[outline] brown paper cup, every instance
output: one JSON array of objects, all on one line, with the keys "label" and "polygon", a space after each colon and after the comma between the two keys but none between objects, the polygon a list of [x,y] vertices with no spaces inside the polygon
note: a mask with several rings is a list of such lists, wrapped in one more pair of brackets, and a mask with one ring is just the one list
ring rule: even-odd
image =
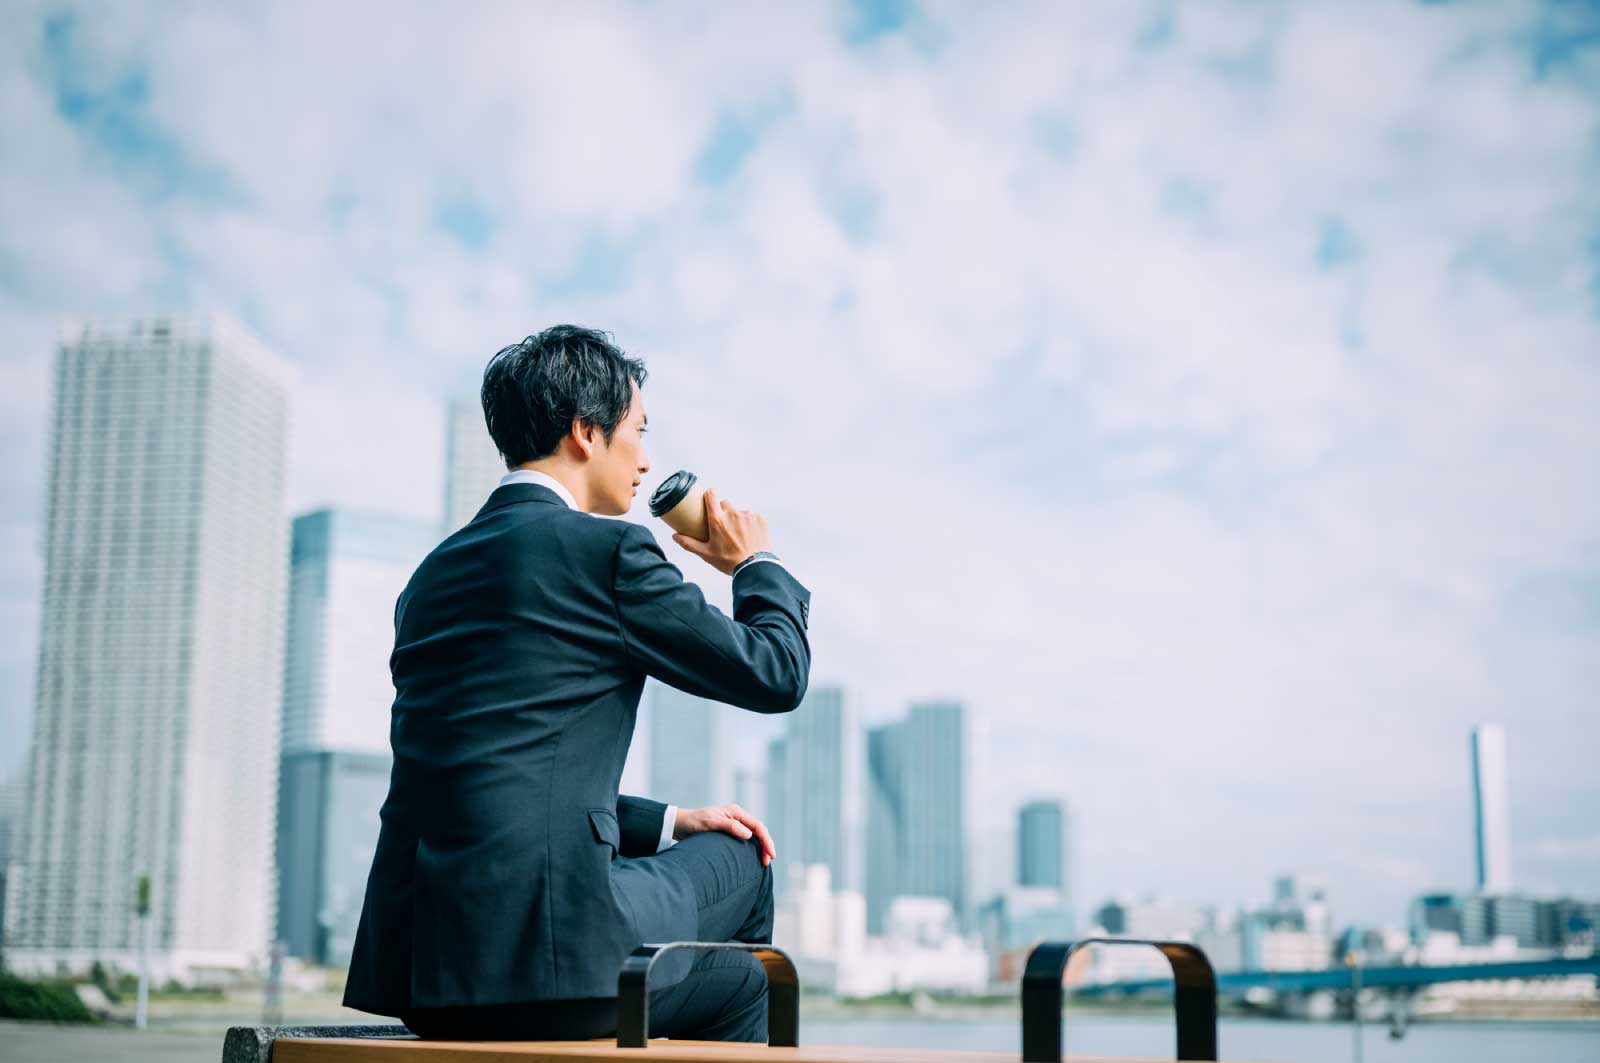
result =
[{"label": "brown paper cup", "polygon": [[651,513],[661,519],[677,532],[701,541],[710,541],[705,499],[705,487],[697,481],[695,474],[681,469],[661,484],[652,495],[650,502]]}]

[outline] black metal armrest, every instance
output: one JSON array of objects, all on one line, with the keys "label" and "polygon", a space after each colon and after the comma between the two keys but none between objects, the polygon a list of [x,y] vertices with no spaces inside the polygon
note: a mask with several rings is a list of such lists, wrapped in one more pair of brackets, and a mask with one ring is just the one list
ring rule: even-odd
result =
[{"label": "black metal armrest", "polygon": [[1157,948],[1168,959],[1173,971],[1175,985],[1174,998],[1178,1059],[1216,1061],[1217,1057],[1217,1014],[1215,973],[1202,950],[1189,943],[1123,939],[1090,938],[1072,942],[1045,942],[1030,952],[1022,982],[1023,1063],[1062,1063],[1061,1025],[1064,996],[1062,983],[1068,960],[1074,951],[1088,945],[1132,945]]},{"label": "black metal armrest", "polygon": [[618,979],[618,1023],[617,1046],[624,1048],[645,1048],[648,1044],[649,973],[658,957],[671,950],[742,951],[754,954],[761,963],[768,979],[768,1044],[773,1046],[798,1047],[799,982],[794,963],[784,951],[769,945],[728,942],[672,942],[642,945],[624,960]]}]

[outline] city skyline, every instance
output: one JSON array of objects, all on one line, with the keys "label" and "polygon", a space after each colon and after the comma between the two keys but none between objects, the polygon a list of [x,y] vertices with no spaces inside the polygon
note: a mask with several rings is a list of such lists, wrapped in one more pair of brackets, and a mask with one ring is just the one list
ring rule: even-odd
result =
[{"label": "city skyline", "polygon": [[[289,1],[247,8],[6,9],[0,45],[6,143],[27,144],[0,176],[0,331],[4,331],[0,537],[0,771],[15,779],[29,739],[40,650],[54,337],[62,317],[213,308],[236,315],[300,371],[290,395],[287,513],[336,505],[442,522],[448,398],[472,393],[492,352],[558,320],[604,327],[649,366],[651,485],[681,466],[768,518],[778,551],[812,591],[813,683],[844,686],[863,725],[884,724],[919,699],[958,698],[978,724],[973,862],[1010,874],[1013,810],[1050,793],[1074,809],[1084,897],[1153,890],[1219,901],[1250,896],[1283,867],[1324,868],[1344,913],[1389,919],[1421,891],[1470,886],[1476,872],[1463,736],[1483,718],[1506,724],[1512,861],[1518,887],[1554,895],[1600,879],[1593,692],[1600,687],[1600,366],[1591,228],[1600,204],[1600,115],[1588,5],[1023,5],[1014,12],[912,4],[878,15],[841,4],[702,19],[675,5],[604,7],[559,20],[525,8],[397,21],[380,52],[346,63],[370,16]],[[756,764],[781,723],[741,719],[730,736],[736,763]],[[727,583],[656,528],[664,553],[727,609]],[[578,59],[597,52],[618,57],[602,78]],[[529,38],[550,43],[533,65],[515,52]]]}]

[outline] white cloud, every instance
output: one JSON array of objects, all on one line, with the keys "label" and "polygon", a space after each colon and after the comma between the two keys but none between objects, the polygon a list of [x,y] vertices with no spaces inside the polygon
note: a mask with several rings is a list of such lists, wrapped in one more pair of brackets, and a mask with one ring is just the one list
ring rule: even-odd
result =
[{"label": "white cloud", "polygon": [[1600,862],[1600,833],[1579,837],[1547,838],[1536,841],[1525,847],[1524,854],[1538,862],[1556,864],[1579,864],[1591,867]]},{"label": "white cloud", "polygon": [[[1170,867],[1205,867],[1198,900],[1258,895],[1276,864],[1314,864],[1325,850],[1407,855],[1440,884],[1467,879],[1464,731],[1480,715],[1510,724],[1515,785],[1536,796],[1547,777],[1594,805],[1584,699],[1600,680],[1600,631],[1535,631],[1502,615],[1506,590],[1531,570],[1594,574],[1600,566],[1600,385],[1592,231],[1600,209],[1594,85],[1530,77],[1525,8],[1231,7],[1180,10],[1169,41],[1134,47],[1152,12],[1131,7],[936,10],[933,54],[890,35],[857,52],[840,43],[833,14],[592,5],[440,13],[283,5],[79,17],[80,47],[105,73],[148,70],[140,118],[238,186],[233,200],[150,199],[61,117],[41,82],[35,12],[15,10],[1,70],[3,139],[29,147],[0,174],[0,266],[16,259],[28,284],[8,293],[17,419],[7,454],[43,456],[49,321],[55,313],[144,311],[180,269],[189,299],[250,316],[303,370],[292,417],[291,494],[296,507],[335,501],[427,514],[438,508],[439,401],[471,380],[492,350],[555,319],[600,323],[647,360],[657,470],[686,465],[769,517],[782,549],[813,588],[817,678],[845,681],[869,720],[895,714],[910,697],[954,693],[997,723],[992,823],[1028,792],[1059,790],[1080,807],[1082,884],[1089,895],[1143,884],[1183,893]],[[694,164],[720,113],[778,93],[794,100],[724,186],[696,185]],[[597,233],[627,252],[623,289],[555,298],[544,289]],[[1332,882],[1368,915],[1390,915],[1422,873],[1395,863],[1377,887],[1351,862]],[[447,197],[466,197],[488,218],[486,248],[474,253],[435,223]],[[1357,255],[1323,273],[1314,256],[1330,218],[1353,233]],[[37,499],[43,461],[21,461],[6,482],[18,499]],[[32,557],[8,562],[19,602],[38,585]],[[1071,131],[1067,150],[1040,143],[1041,114]],[[1384,800],[1459,822],[1459,831],[1396,815]],[[37,502],[23,502],[12,538],[38,522]],[[863,210],[854,233],[839,218],[847,196]],[[1218,74],[1255,50],[1256,73]]]}]

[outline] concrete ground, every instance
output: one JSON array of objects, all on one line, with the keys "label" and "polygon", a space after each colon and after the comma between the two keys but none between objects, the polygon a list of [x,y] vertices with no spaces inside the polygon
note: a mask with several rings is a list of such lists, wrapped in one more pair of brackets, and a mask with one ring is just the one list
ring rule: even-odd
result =
[{"label": "concrete ground", "polygon": [[172,1063],[217,1063],[221,1059],[223,1030],[196,1030],[192,1032],[151,1029],[137,1031],[129,1027],[65,1025],[30,1022],[0,1021],[0,1059],[8,1063],[139,1063],[165,1061]]},{"label": "concrete ground", "polygon": [[[114,1061],[192,1063],[219,1063],[226,1029],[235,1025],[261,1025],[264,1000],[258,988],[231,991],[221,999],[173,997],[157,994],[150,1000],[150,1027],[141,1032],[132,1028],[133,1008],[132,995],[110,1009],[111,1021],[96,1026],[0,1020],[0,1063],[110,1063]],[[340,1007],[340,989],[336,987],[310,991],[286,991],[283,1000],[283,1021],[288,1024],[361,1025],[396,1021]]]}]

